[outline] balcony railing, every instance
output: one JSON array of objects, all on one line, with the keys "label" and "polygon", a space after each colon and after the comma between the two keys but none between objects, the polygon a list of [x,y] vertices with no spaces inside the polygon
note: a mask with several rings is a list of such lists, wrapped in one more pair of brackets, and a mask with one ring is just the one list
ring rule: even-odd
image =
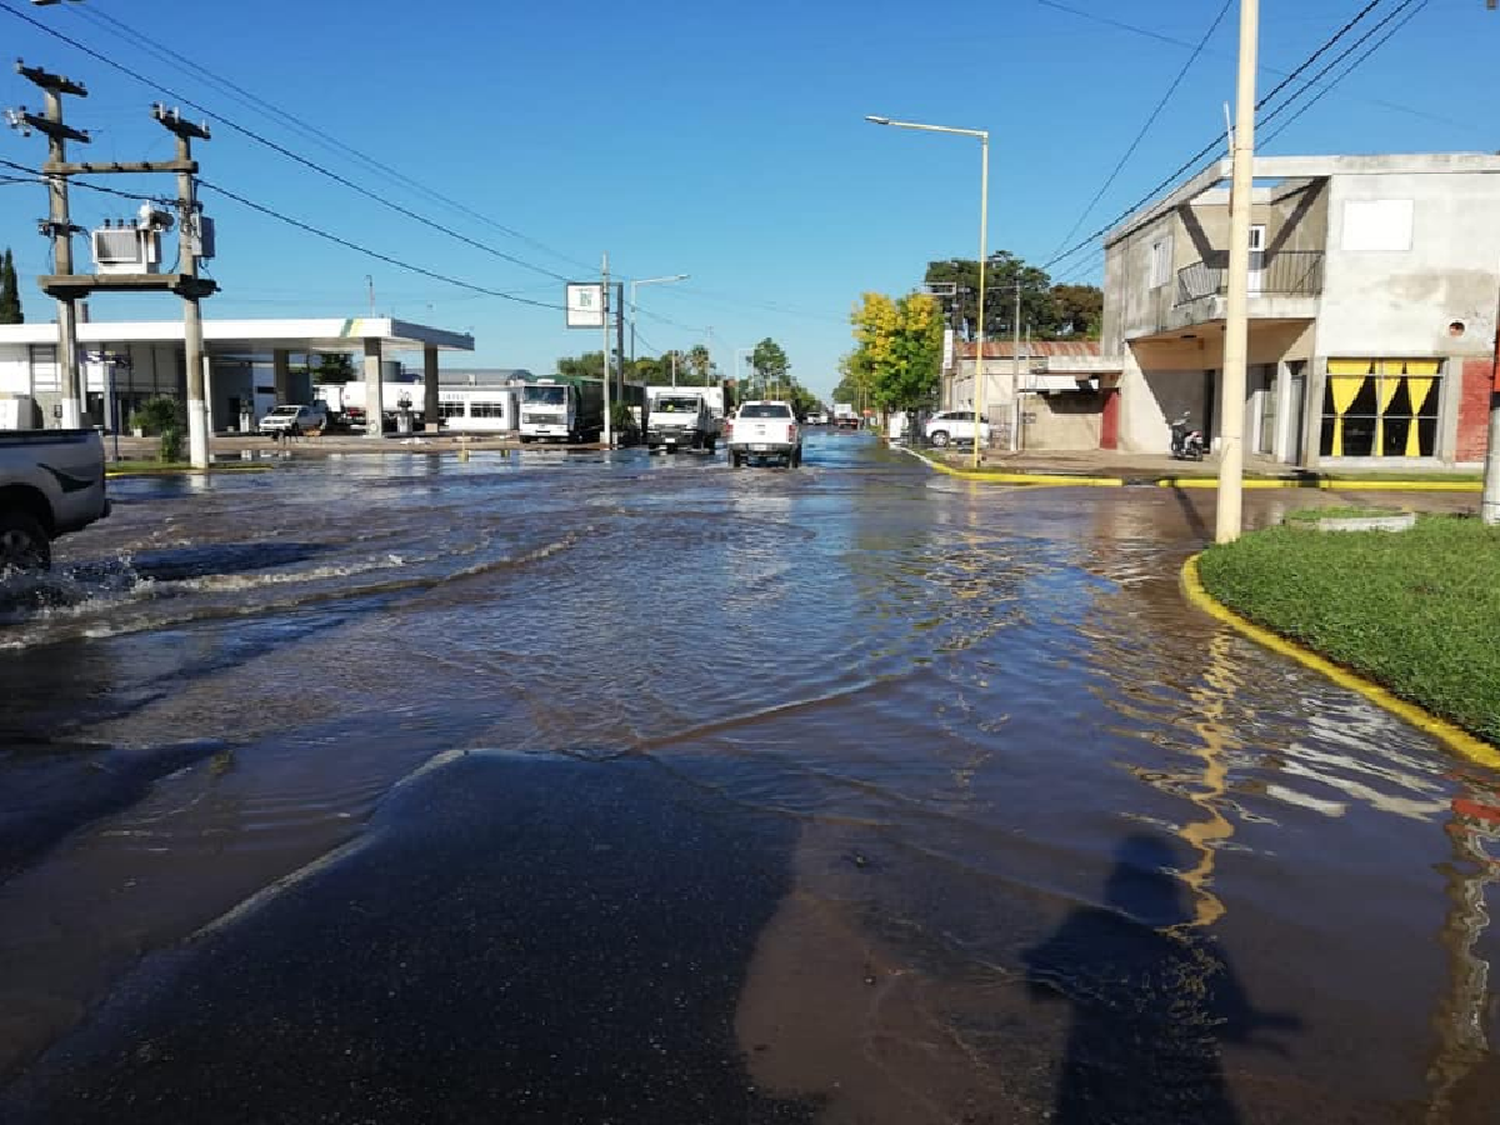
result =
[{"label": "balcony railing", "polygon": [[[1253,252],[1251,256],[1250,295],[1315,296],[1322,292],[1324,251],[1280,251],[1275,253]],[[1227,294],[1226,269],[1200,261],[1178,270],[1177,305],[1188,304],[1201,298]]]}]

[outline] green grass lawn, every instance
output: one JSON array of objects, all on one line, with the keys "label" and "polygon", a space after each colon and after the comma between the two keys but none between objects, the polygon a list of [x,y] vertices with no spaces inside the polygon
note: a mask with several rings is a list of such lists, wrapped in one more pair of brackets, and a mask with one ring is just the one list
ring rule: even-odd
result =
[{"label": "green grass lawn", "polygon": [[1500,746],[1500,530],[1468,517],[1423,516],[1410,531],[1314,533],[1283,525],[1252,533],[1235,543],[1207,549],[1198,564],[1203,584],[1212,596],[1247,618],[1370,678],[1403,697]]},{"label": "green grass lawn", "polygon": [[1330,506],[1301,508],[1288,513],[1284,518],[1287,522],[1303,522],[1314,523],[1326,518],[1368,518],[1394,516],[1404,514],[1401,509],[1335,505]]}]

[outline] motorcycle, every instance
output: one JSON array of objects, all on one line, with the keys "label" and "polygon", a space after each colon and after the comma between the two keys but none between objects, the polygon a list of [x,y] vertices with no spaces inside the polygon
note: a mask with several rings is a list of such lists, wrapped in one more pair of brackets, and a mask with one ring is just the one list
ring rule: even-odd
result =
[{"label": "motorcycle", "polygon": [[1207,450],[1205,438],[1201,430],[1192,428],[1189,422],[1190,414],[1185,411],[1180,418],[1171,423],[1171,444],[1170,453],[1173,459],[1201,461],[1204,457]]}]

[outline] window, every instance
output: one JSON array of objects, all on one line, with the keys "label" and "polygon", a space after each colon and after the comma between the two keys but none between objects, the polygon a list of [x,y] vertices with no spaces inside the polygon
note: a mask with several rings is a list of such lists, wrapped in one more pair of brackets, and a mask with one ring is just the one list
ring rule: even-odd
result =
[{"label": "window", "polygon": [[742,408],[738,417],[747,418],[788,418],[792,416],[790,408],[780,404],[752,404]]},{"label": "window", "polygon": [[506,414],[504,404],[499,402],[470,402],[470,418],[504,418]]},{"label": "window", "polygon": [[1153,243],[1151,247],[1150,276],[1149,286],[1154,289],[1167,285],[1171,277],[1172,253],[1172,239],[1166,238]]},{"label": "window", "polygon": [[439,404],[439,413],[442,418],[461,418],[465,416],[465,404],[461,401],[456,402],[450,401],[446,401]]},{"label": "window", "polygon": [[1320,450],[1325,457],[1429,457],[1435,455],[1441,385],[1441,361],[1434,359],[1330,359],[1323,405]]}]

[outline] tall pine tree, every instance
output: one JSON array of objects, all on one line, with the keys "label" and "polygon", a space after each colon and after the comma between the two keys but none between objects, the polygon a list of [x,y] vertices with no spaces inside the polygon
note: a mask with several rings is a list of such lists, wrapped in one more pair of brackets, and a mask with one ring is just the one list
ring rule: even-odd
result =
[{"label": "tall pine tree", "polygon": [[19,324],[25,322],[21,305],[17,275],[14,266],[12,252],[8,247],[0,259],[0,324]]}]

